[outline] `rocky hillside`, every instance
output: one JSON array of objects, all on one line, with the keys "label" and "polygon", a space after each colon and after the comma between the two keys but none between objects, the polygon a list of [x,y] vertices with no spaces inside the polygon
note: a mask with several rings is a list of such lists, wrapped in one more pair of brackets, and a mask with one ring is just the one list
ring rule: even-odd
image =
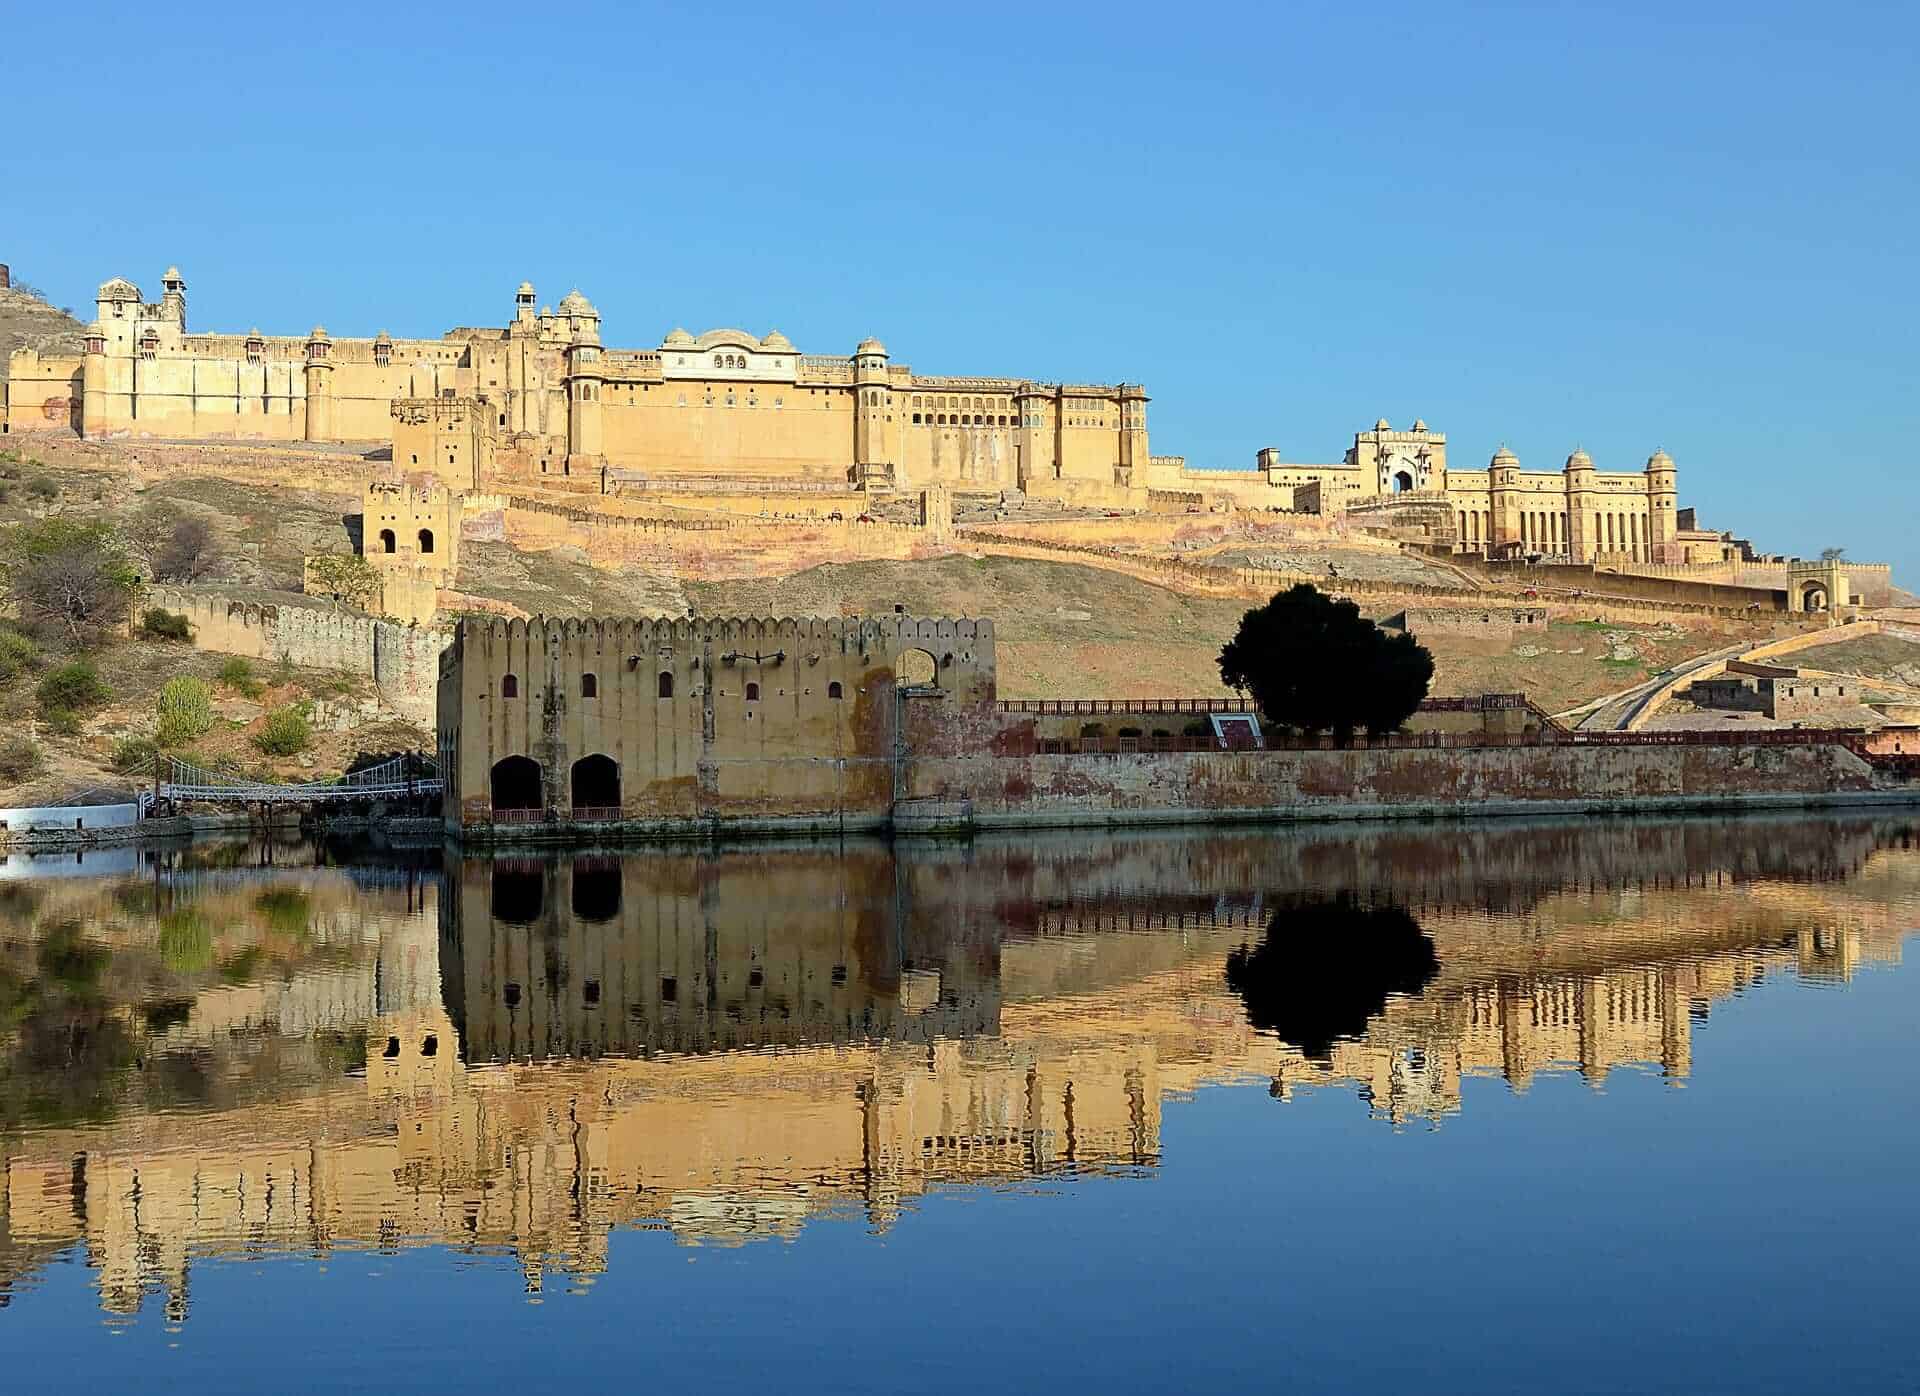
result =
[{"label": "rocky hillside", "polygon": [[8,358],[15,349],[32,348],[47,352],[81,352],[84,324],[65,309],[52,306],[37,289],[17,284],[0,291],[0,378],[5,376]]}]

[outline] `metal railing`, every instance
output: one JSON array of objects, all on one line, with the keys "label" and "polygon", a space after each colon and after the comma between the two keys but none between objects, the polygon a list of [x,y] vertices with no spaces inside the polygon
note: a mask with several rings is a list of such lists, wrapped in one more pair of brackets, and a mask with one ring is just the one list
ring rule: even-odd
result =
[{"label": "metal railing", "polygon": [[420,754],[393,758],[362,770],[331,779],[300,783],[278,783],[223,774],[173,757],[162,758],[156,778],[155,798],[176,803],[314,804],[348,800],[439,795],[444,786],[434,762]]}]

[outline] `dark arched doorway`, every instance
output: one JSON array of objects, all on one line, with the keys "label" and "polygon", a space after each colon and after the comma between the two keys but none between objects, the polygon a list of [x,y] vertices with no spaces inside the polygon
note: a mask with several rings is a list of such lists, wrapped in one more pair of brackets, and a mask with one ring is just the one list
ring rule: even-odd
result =
[{"label": "dark arched doorway", "polygon": [[611,858],[581,858],[574,863],[571,896],[571,908],[575,917],[585,922],[607,922],[617,917],[621,904],[620,862]]},{"label": "dark arched doorway", "polygon": [[496,811],[536,811],[544,808],[542,773],[540,765],[529,757],[515,755],[507,757],[494,764],[491,771],[490,788],[492,808]]},{"label": "dark arched doorway", "polygon": [[397,549],[396,535],[392,529],[382,529],[379,535],[382,552],[390,554],[395,553]]},{"label": "dark arched doorway", "polygon": [[1802,609],[1807,612],[1824,612],[1829,608],[1830,600],[1826,587],[1816,582],[1811,582],[1804,585],[1801,593]]},{"label": "dark arched doorway", "polygon": [[434,550],[434,537],[431,529],[419,529],[417,539],[419,552],[423,554],[432,554]]},{"label": "dark arched doorway", "polygon": [[576,818],[617,818],[621,801],[619,767],[609,756],[595,753],[582,758],[574,763],[571,774],[572,806]]},{"label": "dark arched doorway", "polygon": [[1394,492],[1410,492],[1415,488],[1414,477],[1408,471],[1400,471],[1393,476],[1392,481]]}]

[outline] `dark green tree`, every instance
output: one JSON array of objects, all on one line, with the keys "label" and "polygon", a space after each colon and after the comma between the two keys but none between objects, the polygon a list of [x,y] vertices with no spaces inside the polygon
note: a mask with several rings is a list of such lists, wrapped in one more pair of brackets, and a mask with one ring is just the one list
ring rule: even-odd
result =
[{"label": "dark green tree", "polygon": [[1359,729],[1375,735],[1396,731],[1415,710],[1428,691],[1434,668],[1431,654],[1408,634],[1390,635],[1361,614],[1352,601],[1332,599],[1304,582],[1274,596],[1266,605],[1246,612],[1235,636],[1223,648],[1218,660],[1224,684],[1252,696],[1267,720],[1306,733],[1332,732],[1344,746]]}]

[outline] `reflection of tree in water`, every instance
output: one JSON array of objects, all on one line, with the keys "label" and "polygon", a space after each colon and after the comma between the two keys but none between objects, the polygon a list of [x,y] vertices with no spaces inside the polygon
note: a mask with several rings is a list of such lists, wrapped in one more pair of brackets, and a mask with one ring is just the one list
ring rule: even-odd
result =
[{"label": "reflection of tree in water", "polygon": [[1418,995],[1437,973],[1439,962],[1433,943],[1413,916],[1398,906],[1362,906],[1346,894],[1302,899],[1277,910],[1258,946],[1243,946],[1229,955],[1225,968],[1226,983],[1243,999],[1250,1023],[1299,1048],[1309,1057],[1326,1060],[1335,1039],[1361,1037],[1369,1020],[1383,1010],[1390,994]]},{"label": "reflection of tree in water", "polygon": [[0,963],[0,1037],[9,1047],[0,1060],[0,1129],[12,1130],[23,1124],[61,1124],[108,1115],[115,1084],[137,1057],[126,1023],[103,992],[101,982],[112,955],[107,949],[85,938],[79,921],[69,921],[47,928],[36,954],[35,975],[28,979]]}]

